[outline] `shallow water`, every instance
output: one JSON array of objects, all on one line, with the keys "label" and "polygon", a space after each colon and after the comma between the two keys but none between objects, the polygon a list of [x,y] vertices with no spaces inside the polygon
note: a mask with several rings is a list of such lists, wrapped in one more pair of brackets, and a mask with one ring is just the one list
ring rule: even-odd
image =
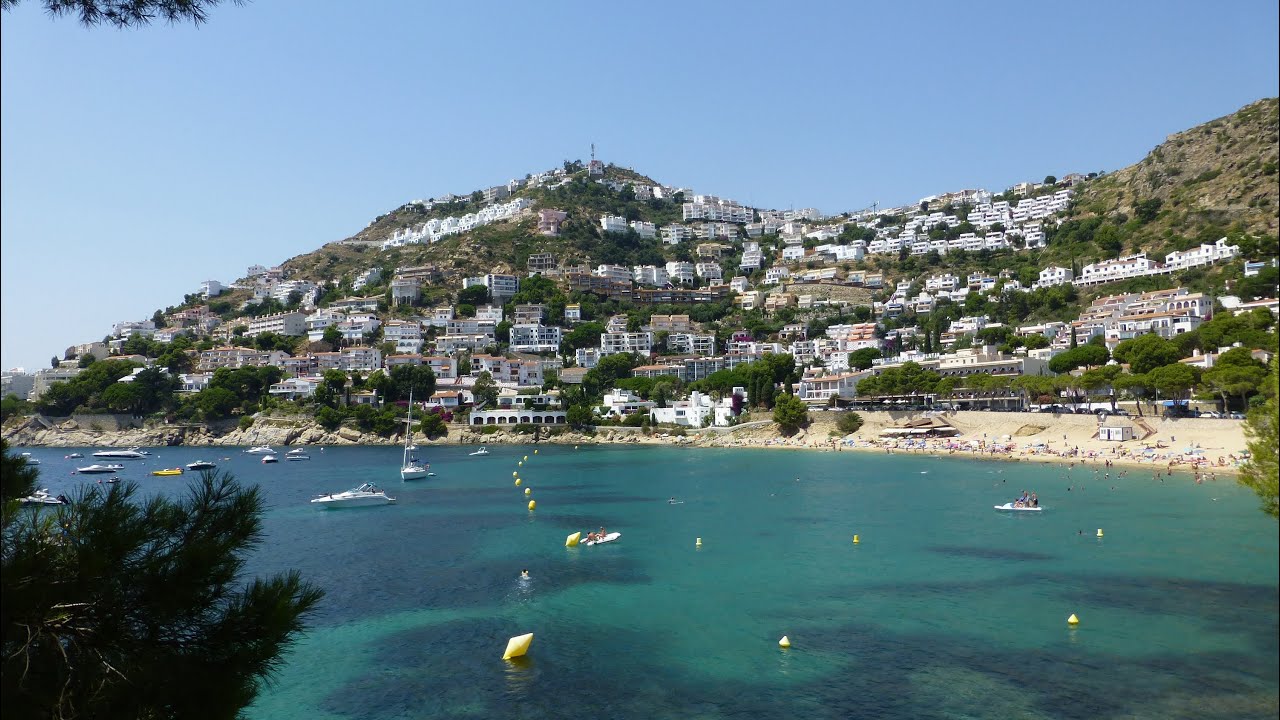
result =
[{"label": "shallow water", "polygon": [[[328,592],[311,630],[249,713],[251,718],[861,718],[1274,718],[1280,709],[1277,530],[1230,478],[1196,485],[1185,475],[1154,482],[1149,473],[1103,479],[1090,468],[877,454],[659,448],[497,447],[486,457],[468,457],[466,448],[429,449],[435,479],[401,484],[397,447],[314,450],[312,461],[269,465],[228,448],[156,448],[156,458],[128,464],[123,475],[164,492],[185,488],[186,479],[147,477],[148,470],[212,458],[244,480],[260,482],[269,501],[268,540],[251,562],[254,573],[297,569]],[[395,506],[319,511],[307,505],[311,496],[373,480],[399,498]],[[91,477],[72,476],[66,449],[37,449],[43,482],[54,494]],[[1046,511],[1030,518],[992,510],[1024,489],[1036,491]],[[602,526],[623,533],[619,543],[565,549],[565,535]],[[508,637],[535,632],[529,657],[515,663],[500,660]],[[530,487],[538,509],[528,512],[523,487]],[[1074,612],[1082,622],[1073,630],[1064,621]]]}]

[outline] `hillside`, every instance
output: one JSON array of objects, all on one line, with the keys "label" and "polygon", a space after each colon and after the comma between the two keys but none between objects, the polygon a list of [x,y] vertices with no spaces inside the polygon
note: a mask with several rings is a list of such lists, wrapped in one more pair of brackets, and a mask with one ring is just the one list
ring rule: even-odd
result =
[{"label": "hillside", "polygon": [[[948,272],[964,277],[973,272],[1002,276],[1030,287],[1044,267],[1055,265],[1079,270],[1083,264],[1143,251],[1155,258],[1230,234],[1248,259],[1275,257],[1278,225],[1277,142],[1280,137],[1280,102],[1272,98],[1255,102],[1230,115],[1170,136],[1136,165],[1074,184],[1070,206],[1059,224],[1046,223],[1044,249],[912,254],[868,255],[865,260],[836,262],[841,272],[863,270],[884,272],[887,290],[895,281]],[[671,260],[695,261],[696,240],[669,246],[633,233],[603,233],[599,220],[604,214],[663,226],[682,222],[681,198],[637,198],[632,184],[648,188],[662,183],[628,168],[605,165],[603,177],[591,177],[583,163],[574,161],[557,170],[529,177],[507,197],[485,203],[482,192],[404,204],[378,217],[352,236],[283,262],[288,277],[325,283],[329,288],[320,304],[350,294],[383,295],[398,267],[429,268],[436,279],[423,288],[423,306],[449,302],[464,278],[492,272],[522,274],[532,253],[552,253],[561,266],[584,264],[656,265]],[[1112,292],[1152,289],[1178,283],[1212,293],[1241,280],[1242,266],[1234,262],[1187,271],[1176,276],[1148,277],[1060,294],[1047,301],[1033,300],[1024,308],[1007,307],[1008,314],[1032,321],[1069,319],[1094,296]],[[527,207],[503,218],[438,240],[382,249],[382,243],[399,233],[413,232],[429,221],[442,222],[520,199]],[[540,209],[557,209],[567,214],[558,237],[538,234],[537,223]],[[218,299],[216,312],[229,320],[249,292],[240,289]],[[731,243],[720,260],[726,281],[738,273],[742,247]],[[764,236],[765,266],[780,264],[781,238]],[[351,282],[371,267],[382,269],[382,281],[353,292]],[[863,304],[886,296],[850,287],[839,299]],[[834,242],[844,245],[872,230],[850,226]],[[872,218],[873,227],[900,225],[902,215]],[[965,218],[969,208],[948,206],[942,209]],[[811,284],[806,291],[821,297],[831,293]],[[1015,202],[1020,198],[1010,190],[997,198]],[[1047,184],[1033,194],[1050,193],[1059,188]],[[973,304],[963,312],[983,312],[982,304]],[[824,264],[807,258],[800,269]],[[757,286],[764,278],[761,270],[750,277]],[[847,218],[833,217],[823,223],[843,223]]]},{"label": "hillside", "polygon": [[1170,136],[1138,163],[1085,184],[1077,195],[1072,220],[1099,217],[1118,227],[1126,250],[1160,253],[1184,249],[1200,242],[1211,242],[1235,229],[1253,235],[1276,235],[1280,228],[1280,192],[1277,173],[1280,136],[1280,100],[1271,97],[1251,104],[1234,113]]}]

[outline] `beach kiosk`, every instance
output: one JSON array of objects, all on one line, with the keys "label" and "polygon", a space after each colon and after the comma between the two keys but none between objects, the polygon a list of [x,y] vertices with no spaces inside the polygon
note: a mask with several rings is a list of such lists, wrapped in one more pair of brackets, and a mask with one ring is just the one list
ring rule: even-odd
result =
[{"label": "beach kiosk", "polygon": [[1128,441],[1134,439],[1134,430],[1133,425],[1116,423],[1118,424],[1104,424],[1099,427],[1099,439],[1106,441]]}]

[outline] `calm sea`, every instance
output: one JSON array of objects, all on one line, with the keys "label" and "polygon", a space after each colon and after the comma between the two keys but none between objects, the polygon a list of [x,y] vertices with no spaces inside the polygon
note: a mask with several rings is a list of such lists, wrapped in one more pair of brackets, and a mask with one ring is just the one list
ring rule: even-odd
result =
[{"label": "calm sea", "polygon": [[[551,718],[1274,718],[1280,709],[1277,527],[1230,478],[1198,484],[1182,474],[1154,481],[1150,471],[1104,478],[1093,469],[877,454],[659,448],[496,447],[488,457],[470,457],[462,447],[427,451],[437,478],[402,484],[397,447],[314,449],[311,461],[265,465],[233,448],[156,448],[154,459],[128,463],[124,475],[160,492],[181,491],[188,479],[149,477],[149,470],[207,458],[266,491],[268,540],[251,562],[254,573],[297,569],[328,592],[312,628],[249,714],[254,719]],[[398,501],[394,506],[318,511],[306,502],[315,494],[345,489],[365,481],[381,482]],[[36,449],[44,485],[56,493],[97,477],[70,475],[69,449]],[[991,509],[1024,489],[1036,491],[1046,511],[1034,517],[1004,515]],[[567,549],[565,535],[604,526],[623,534],[613,545]],[[519,663],[500,660],[508,637],[534,632],[530,655]],[[526,486],[538,508],[527,511]]]}]

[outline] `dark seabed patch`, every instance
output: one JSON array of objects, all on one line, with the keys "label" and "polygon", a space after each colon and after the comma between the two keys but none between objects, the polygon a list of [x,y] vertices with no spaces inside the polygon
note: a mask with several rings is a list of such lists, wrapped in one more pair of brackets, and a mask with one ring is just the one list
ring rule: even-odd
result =
[{"label": "dark seabed patch", "polygon": [[994,547],[950,546],[932,546],[924,548],[930,552],[952,557],[965,557],[999,561],[1034,562],[1044,562],[1053,560],[1057,557],[1049,554]]}]

